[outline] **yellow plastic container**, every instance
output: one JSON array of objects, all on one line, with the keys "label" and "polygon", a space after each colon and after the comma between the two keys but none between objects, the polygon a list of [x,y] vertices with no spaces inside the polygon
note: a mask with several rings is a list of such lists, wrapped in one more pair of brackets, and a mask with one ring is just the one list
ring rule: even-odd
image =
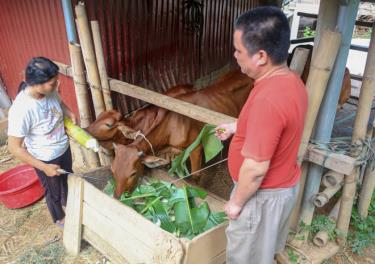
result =
[{"label": "yellow plastic container", "polygon": [[64,117],[64,124],[66,131],[67,134],[74,139],[81,145],[88,149],[90,149],[94,151],[94,152],[98,152],[99,150],[99,144],[97,140],[84,130],[78,126],[74,124],[73,124],[72,120],[66,117]]}]

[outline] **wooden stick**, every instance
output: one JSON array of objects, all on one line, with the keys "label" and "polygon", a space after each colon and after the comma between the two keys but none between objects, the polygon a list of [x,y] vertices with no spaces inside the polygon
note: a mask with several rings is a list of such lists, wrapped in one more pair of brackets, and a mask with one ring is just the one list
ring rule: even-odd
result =
[{"label": "wooden stick", "polygon": [[329,171],[323,175],[322,179],[322,183],[325,187],[330,188],[332,188],[338,185],[343,182],[344,178],[344,175],[340,173],[331,170]]},{"label": "wooden stick", "polygon": [[341,189],[342,185],[343,184],[339,184],[332,188],[327,188],[325,189],[321,192],[315,195],[313,199],[313,202],[316,207],[323,207],[334,195],[336,193]]},{"label": "wooden stick", "polygon": [[105,109],[99,74],[92,41],[90,31],[90,29],[84,3],[80,1],[75,7],[76,17],[77,15],[76,23],[79,37],[82,48],[83,57],[87,71],[88,80],[90,84],[90,86],[95,112],[96,118],[101,112],[105,111]]},{"label": "wooden stick", "polygon": [[91,25],[93,36],[95,51],[97,62],[101,83],[104,101],[106,110],[112,110],[113,108],[108,79],[103,51],[98,21],[91,21]]},{"label": "wooden stick", "polygon": [[[373,75],[375,71],[375,26],[373,26],[373,30],[370,42],[366,64],[359,98],[357,114],[355,119],[353,132],[352,143],[356,144],[359,141],[365,139],[366,135],[367,126],[370,115],[375,89],[375,80]],[[342,235],[338,239],[339,245],[344,245],[346,241],[346,236],[348,231],[356,188],[356,181],[359,175],[359,170],[355,170],[352,174],[348,175],[345,179],[345,183],[343,188],[342,201],[337,224],[337,228]],[[364,212],[365,198],[366,200],[364,193],[362,199],[363,203],[362,213]],[[370,185],[367,185],[367,180],[363,188],[374,188]],[[365,192],[374,190],[369,189]]]}]

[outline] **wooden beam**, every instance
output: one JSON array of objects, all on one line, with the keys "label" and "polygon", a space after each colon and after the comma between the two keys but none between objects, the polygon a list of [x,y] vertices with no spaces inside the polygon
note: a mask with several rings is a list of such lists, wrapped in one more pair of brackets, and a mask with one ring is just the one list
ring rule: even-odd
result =
[{"label": "wooden beam", "polygon": [[327,150],[318,149],[315,145],[309,144],[304,160],[308,161],[327,168],[332,170],[346,175],[350,175],[357,164],[356,159],[346,155],[342,154],[334,153]]},{"label": "wooden beam", "polygon": [[203,107],[199,106],[180,100],[155,92],[146,89],[124,82],[118,80],[110,79],[110,86],[111,90],[130,96],[155,105],[159,106],[178,113],[189,117],[202,122],[215,125],[219,125],[224,123],[228,123],[235,122],[236,118],[223,114],[213,111]]}]

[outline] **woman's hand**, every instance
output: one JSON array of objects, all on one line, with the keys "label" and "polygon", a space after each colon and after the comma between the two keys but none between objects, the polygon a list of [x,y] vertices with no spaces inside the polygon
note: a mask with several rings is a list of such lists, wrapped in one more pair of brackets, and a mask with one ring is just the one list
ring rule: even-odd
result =
[{"label": "woman's hand", "polygon": [[60,169],[60,166],[55,164],[45,164],[44,169],[43,167],[43,171],[47,176],[51,177],[58,176],[61,174],[56,170]]},{"label": "woman's hand", "polygon": [[221,140],[223,141],[227,139],[231,136],[236,132],[236,128],[237,124],[236,122],[232,122],[234,123],[222,124],[220,125],[215,128],[215,136]]}]

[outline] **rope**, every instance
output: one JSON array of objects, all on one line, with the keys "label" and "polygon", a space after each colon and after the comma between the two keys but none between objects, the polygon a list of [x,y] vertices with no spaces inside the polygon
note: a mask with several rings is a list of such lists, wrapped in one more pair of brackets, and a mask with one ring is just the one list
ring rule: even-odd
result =
[{"label": "rope", "polygon": [[134,140],[139,136],[140,136],[148,143],[153,154],[155,157],[155,153],[153,147],[151,143],[146,137],[139,129],[135,134],[134,136]]}]

